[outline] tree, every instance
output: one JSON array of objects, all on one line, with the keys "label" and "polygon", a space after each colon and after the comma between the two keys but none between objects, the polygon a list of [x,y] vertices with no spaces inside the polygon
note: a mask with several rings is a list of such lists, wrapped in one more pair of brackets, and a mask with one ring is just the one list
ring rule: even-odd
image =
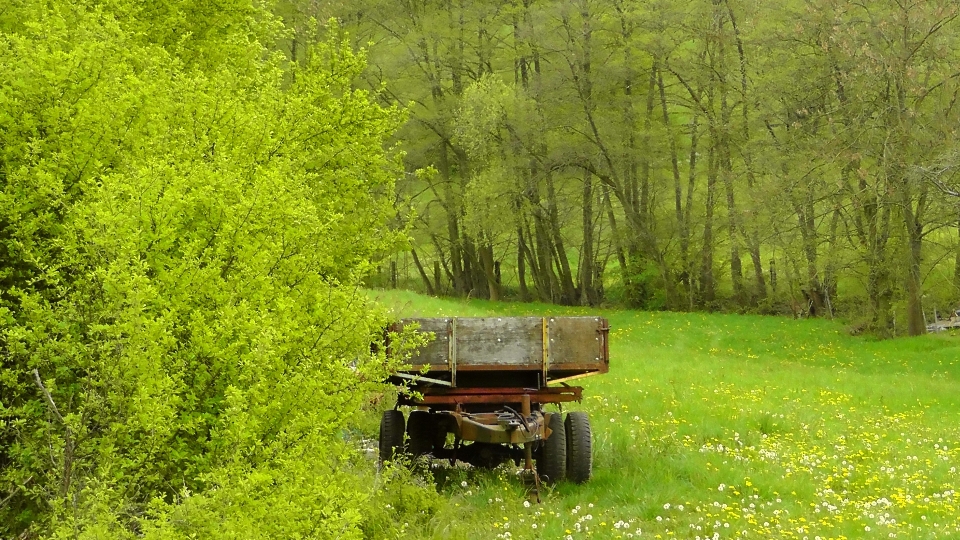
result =
[{"label": "tree", "polygon": [[[904,4],[886,1],[858,7],[830,1],[811,4],[803,17],[810,22],[796,26],[809,38],[809,47],[818,59],[819,80],[825,83],[815,103],[804,103],[796,109],[794,124],[818,125],[816,136],[842,149],[827,165],[850,204],[835,206],[838,217],[843,217],[855,249],[866,266],[866,287],[873,325],[883,334],[892,330],[896,274],[902,275],[908,334],[915,335],[925,332],[922,298],[923,239],[944,221],[931,213],[940,205],[932,204],[928,184],[919,173],[952,146],[952,106],[947,106],[956,95],[953,50],[957,6],[947,3]],[[901,268],[897,263],[897,242],[905,264]]]},{"label": "tree", "polygon": [[[338,41],[308,47],[302,67],[291,65],[262,45],[275,39],[270,31],[259,36],[203,2],[181,4],[150,14],[123,3],[25,2],[6,8],[0,39],[0,107],[0,313],[0,489],[6,494],[0,512],[0,535],[15,537],[58,536],[188,538],[248,533],[253,522],[264,537],[360,537],[370,491],[357,478],[367,473],[340,433],[390,369],[383,357],[369,351],[384,322],[357,291],[359,281],[378,257],[401,246],[403,234],[387,227],[398,163],[383,146],[403,118],[397,109],[379,107],[352,82],[363,68],[362,58]],[[215,20],[196,47],[191,36],[170,43],[171,31]],[[270,14],[243,3],[237,20],[249,22],[251,13],[274,29]]]}]

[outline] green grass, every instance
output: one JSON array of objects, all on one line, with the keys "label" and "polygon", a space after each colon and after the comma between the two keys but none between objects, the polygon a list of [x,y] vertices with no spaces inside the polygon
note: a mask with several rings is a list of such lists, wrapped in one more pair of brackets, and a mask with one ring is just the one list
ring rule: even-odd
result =
[{"label": "green grass", "polygon": [[960,495],[956,494],[960,443],[960,337],[945,335],[883,341],[846,335],[842,324],[824,320],[794,320],[775,317],[627,311],[437,299],[399,291],[375,291],[371,293],[398,316],[438,316],[603,314],[611,323],[611,373],[582,380],[585,400],[574,408],[589,412],[594,428],[594,478],[584,486],[564,483],[545,491],[542,504],[523,505],[531,497],[512,467],[495,470],[436,469],[435,480],[445,499],[439,511],[408,534],[428,538],[714,538],[890,538],[924,538],[960,536]]}]

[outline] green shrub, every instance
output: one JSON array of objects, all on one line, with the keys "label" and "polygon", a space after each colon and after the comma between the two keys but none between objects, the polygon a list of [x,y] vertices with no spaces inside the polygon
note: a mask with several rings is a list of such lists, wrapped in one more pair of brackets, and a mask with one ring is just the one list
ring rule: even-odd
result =
[{"label": "green shrub", "polygon": [[339,437],[343,428],[358,414],[389,368],[382,354],[371,353],[370,344],[383,326],[383,318],[356,289],[372,258],[395,249],[402,238],[385,227],[398,164],[383,145],[402,119],[398,110],[381,108],[350,83],[363,67],[362,58],[338,42],[311,47],[305,66],[291,66],[262,46],[279,27],[255,3],[239,1],[221,13],[201,2],[179,1],[168,11],[145,12],[136,2],[63,2],[22,1],[0,11],[0,292],[0,493],[10,494],[0,509],[0,537],[313,538],[360,537],[371,486],[372,466]]}]

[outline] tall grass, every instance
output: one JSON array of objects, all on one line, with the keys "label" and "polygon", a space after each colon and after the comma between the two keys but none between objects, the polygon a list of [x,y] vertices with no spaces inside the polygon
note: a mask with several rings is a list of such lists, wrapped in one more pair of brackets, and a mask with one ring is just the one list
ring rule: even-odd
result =
[{"label": "tall grass", "polygon": [[611,320],[611,373],[582,380],[585,400],[573,408],[589,412],[594,427],[594,477],[587,485],[561,484],[546,490],[542,504],[525,505],[531,494],[511,466],[492,471],[436,467],[434,477],[447,502],[428,524],[410,534],[427,538],[794,538],[930,538],[960,535],[960,495],[955,494],[960,445],[960,338],[946,334],[885,341],[847,335],[839,323],[823,320],[795,320],[775,317],[647,312],[436,299],[403,291],[370,292],[398,316],[557,315],[599,313]]}]

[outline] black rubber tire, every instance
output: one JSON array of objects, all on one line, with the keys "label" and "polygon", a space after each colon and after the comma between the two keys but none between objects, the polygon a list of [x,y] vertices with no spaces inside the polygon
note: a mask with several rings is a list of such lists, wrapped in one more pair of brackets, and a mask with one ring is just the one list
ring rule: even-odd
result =
[{"label": "black rubber tire", "polygon": [[383,413],[380,424],[379,453],[379,460],[381,465],[392,460],[402,448],[404,431],[404,418],[402,412],[395,410],[388,410]]},{"label": "black rubber tire", "polygon": [[560,413],[553,413],[548,416],[547,426],[552,432],[542,443],[536,462],[537,472],[543,482],[557,483],[563,480],[567,474],[567,450],[566,433]]},{"label": "black rubber tire", "polygon": [[566,473],[569,480],[576,483],[583,483],[590,479],[592,472],[592,438],[590,422],[587,414],[583,412],[572,412],[567,414],[565,422],[566,443],[567,447],[566,458]]},{"label": "black rubber tire", "polygon": [[425,455],[433,451],[436,438],[437,424],[433,415],[429,411],[415,410],[410,412],[407,424],[407,452],[414,457]]}]

